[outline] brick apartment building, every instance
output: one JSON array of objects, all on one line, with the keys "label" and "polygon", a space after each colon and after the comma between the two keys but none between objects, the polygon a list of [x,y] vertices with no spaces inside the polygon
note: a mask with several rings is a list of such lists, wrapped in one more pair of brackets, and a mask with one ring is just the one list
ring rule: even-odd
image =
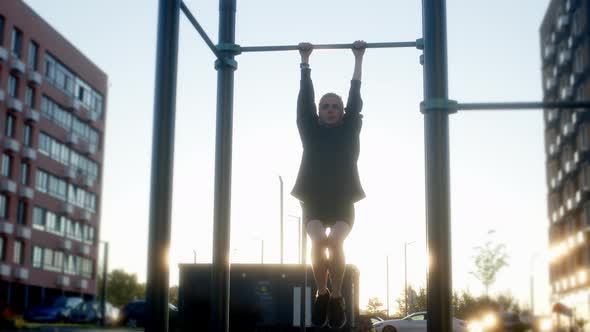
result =
[{"label": "brick apartment building", "polygon": [[103,72],[21,0],[0,0],[0,304],[7,303],[19,312],[46,299],[59,295],[74,295],[92,297],[96,292],[96,284],[100,220],[99,210],[101,194],[107,75]]},{"label": "brick apartment building", "polygon": [[[544,109],[549,229],[551,299],[552,303],[560,302],[575,309],[577,317],[590,318],[590,147],[590,113],[585,109]],[[589,79],[590,67],[590,32],[589,28],[590,0],[552,0],[540,28],[543,84],[544,97],[545,101],[561,101],[590,100],[590,83]]]}]

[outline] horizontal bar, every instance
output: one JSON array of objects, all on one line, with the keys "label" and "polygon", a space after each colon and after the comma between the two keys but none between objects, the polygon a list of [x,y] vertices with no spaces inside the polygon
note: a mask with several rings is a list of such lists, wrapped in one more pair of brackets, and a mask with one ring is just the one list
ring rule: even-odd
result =
[{"label": "horizontal bar", "polygon": [[553,108],[561,108],[565,109],[578,108],[590,108],[590,101],[560,101],[558,102],[517,102],[483,103],[458,103],[456,109],[464,111],[469,110],[515,110],[519,109],[524,110],[529,110]]},{"label": "horizontal bar", "polygon": [[187,18],[192,24],[215,55],[218,59],[222,59],[215,45],[211,40],[187,7],[184,2],[181,2],[181,9]]},{"label": "horizontal bar", "polygon": [[[241,52],[257,52],[280,51],[295,51],[299,50],[299,45],[283,45],[281,46],[252,46],[240,47]],[[415,41],[410,42],[389,42],[367,43],[365,48],[390,48],[413,47],[417,47],[418,43]],[[352,49],[354,44],[312,44],[312,49],[316,50],[321,49]]]}]

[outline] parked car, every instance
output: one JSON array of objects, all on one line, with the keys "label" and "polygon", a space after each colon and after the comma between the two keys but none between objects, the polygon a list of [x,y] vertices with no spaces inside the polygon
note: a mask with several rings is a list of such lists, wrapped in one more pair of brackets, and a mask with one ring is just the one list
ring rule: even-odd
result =
[{"label": "parked car", "polygon": [[[70,314],[69,321],[75,323],[99,323],[102,318],[101,305],[101,301],[95,300],[91,300],[89,301],[85,301],[81,303],[73,309]],[[105,316],[106,318],[105,323],[110,325],[114,325],[118,323],[120,311],[110,303],[106,301],[105,306]]]},{"label": "parked car", "polygon": [[[121,321],[122,325],[129,327],[144,327],[146,320],[146,300],[137,300],[128,303],[123,309],[121,316]],[[178,316],[178,308],[171,304],[169,304],[169,329],[173,331],[176,329]]]},{"label": "parked car", "polygon": [[385,320],[381,319],[383,318],[373,315],[361,314],[360,316],[359,314],[358,325],[358,331],[361,332],[374,332],[375,330],[374,325]]},{"label": "parked car", "polygon": [[[417,312],[401,319],[387,320],[376,323],[374,326],[376,332],[427,332],[427,312]],[[453,332],[466,332],[467,328],[466,323],[462,320],[453,317],[452,326]]]},{"label": "parked car", "polygon": [[62,296],[49,300],[46,304],[34,307],[24,313],[24,320],[32,322],[62,322],[68,320],[72,309],[84,301],[81,297],[68,297]]},{"label": "parked car", "polygon": [[516,313],[504,311],[501,312],[492,311],[479,315],[478,319],[470,319],[468,326],[473,330],[488,332],[522,332],[529,331],[532,327],[530,322],[523,322]]}]

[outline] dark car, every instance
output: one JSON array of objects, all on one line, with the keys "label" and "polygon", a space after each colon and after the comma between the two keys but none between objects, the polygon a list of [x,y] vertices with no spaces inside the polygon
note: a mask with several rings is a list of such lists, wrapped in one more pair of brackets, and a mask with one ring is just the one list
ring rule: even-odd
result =
[{"label": "dark car", "polygon": [[[137,300],[128,303],[122,310],[121,318],[121,322],[124,326],[131,327],[144,327],[146,322],[146,304],[145,300]],[[173,305],[169,304],[169,330],[175,330],[177,325],[178,309]]]},{"label": "dark car", "polygon": [[66,297],[62,296],[50,300],[44,305],[34,307],[31,309],[26,311],[24,315],[24,320],[32,322],[62,322],[68,320],[71,310],[84,301],[81,297]]},{"label": "dark car", "polygon": [[[70,314],[69,321],[75,323],[99,323],[102,318],[101,306],[101,302],[96,300],[89,300],[81,303],[73,309]],[[118,323],[119,317],[119,309],[115,307],[110,303],[106,301],[105,306],[105,315],[106,319],[105,323],[110,325],[114,325]]]}]

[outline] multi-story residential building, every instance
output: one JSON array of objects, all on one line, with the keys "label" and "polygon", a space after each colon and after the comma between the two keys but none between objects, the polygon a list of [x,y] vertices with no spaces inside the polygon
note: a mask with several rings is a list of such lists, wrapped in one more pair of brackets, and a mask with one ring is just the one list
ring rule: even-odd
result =
[{"label": "multi-story residential building", "polygon": [[[548,198],[549,242],[551,255],[549,273],[552,293],[551,297],[552,303],[561,303],[574,309],[578,317],[590,318],[590,128],[590,113],[585,109],[544,109]],[[590,100],[590,32],[589,28],[590,0],[552,0],[540,28],[544,101],[561,101]]]},{"label": "multi-story residential building", "polygon": [[0,303],[8,303],[15,311],[21,311],[50,297],[61,295],[80,295],[91,298],[96,292],[96,283],[100,219],[99,210],[101,194],[107,76],[85,56],[21,0],[1,0],[0,5]]}]

